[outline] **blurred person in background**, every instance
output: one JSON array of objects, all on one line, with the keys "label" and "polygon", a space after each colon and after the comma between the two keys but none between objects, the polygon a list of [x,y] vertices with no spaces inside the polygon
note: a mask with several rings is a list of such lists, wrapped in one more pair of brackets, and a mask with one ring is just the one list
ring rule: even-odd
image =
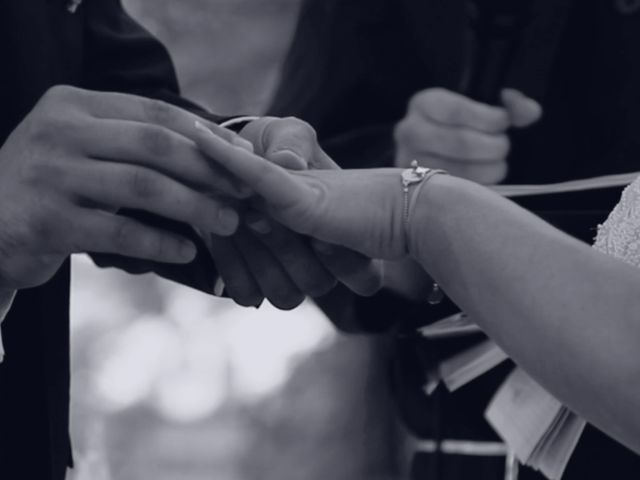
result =
[{"label": "blurred person in background", "polygon": [[[486,184],[502,183],[521,184],[549,183],[638,170],[640,150],[636,129],[640,122],[640,65],[637,61],[640,41],[640,2],[616,0],[596,1],[534,1],[522,38],[501,87],[507,87],[493,104],[468,97],[474,85],[463,86],[473,42],[469,43],[466,1],[304,0],[298,26],[270,112],[275,115],[295,115],[316,127],[322,147],[344,168],[403,167],[415,158],[423,166],[445,169],[458,176]],[[425,301],[435,292],[432,280],[408,261],[386,263],[384,289],[371,299],[356,298],[342,287],[317,301],[339,327],[346,331],[381,332],[393,329],[396,335],[392,381],[398,408],[411,433],[425,448],[413,457],[412,479],[504,478],[506,448],[500,448],[500,439],[484,418],[485,408],[513,366],[504,364],[452,394],[440,385],[431,395],[424,393],[430,374],[443,361],[484,341],[480,333],[447,340],[422,340],[413,334],[416,328],[454,314],[458,308],[446,298],[436,306]],[[589,241],[595,236],[595,229],[619,199],[619,187],[568,195],[548,195],[523,199],[520,203],[578,239]],[[638,456],[588,425],[565,472],[566,479],[620,477],[640,467]],[[527,467],[520,470],[521,479],[538,479],[542,476]],[[459,445],[467,447],[443,451],[442,444]]]},{"label": "blurred person in background", "polygon": [[[119,0],[57,0],[44,3],[28,0],[0,5],[0,42],[4,73],[0,82],[0,204],[0,309],[4,349],[0,372],[0,477],[61,480],[73,462],[68,430],[69,378],[69,258],[72,253],[91,252],[100,265],[118,266],[134,273],[150,271],[211,293],[218,275],[236,275],[251,287],[236,294],[232,284],[226,293],[242,304],[257,306],[265,297],[282,308],[293,308],[308,294],[318,294],[331,289],[342,275],[359,290],[376,290],[377,265],[358,254],[335,248],[330,258],[317,252],[301,238],[283,229],[261,241],[262,250],[254,250],[250,232],[241,226],[236,206],[247,193],[197,151],[190,135],[195,119],[205,121],[221,135],[293,168],[306,168],[306,162],[332,166],[317,146],[313,130],[302,121],[269,118],[256,123],[242,122],[239,127],[250,141],[214,124],[225,120],[180,97],[173,66],[165,48],[125,13]],[[212,262],[219,248],[239,253],[222,265]],[[251,263],[232,264],[247,248]]]}]

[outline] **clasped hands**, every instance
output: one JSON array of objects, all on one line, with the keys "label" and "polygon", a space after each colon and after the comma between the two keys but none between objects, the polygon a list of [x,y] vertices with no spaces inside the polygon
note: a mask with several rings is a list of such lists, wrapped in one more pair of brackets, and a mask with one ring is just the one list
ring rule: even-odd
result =
[{"label": "clasped hands", "polygon": [[[339,280],[359,295],[371,295],[380,288],[382,280],[382,264],[350,249],[337,245],[306,237],[294,232],[266,213],[257,209],[251,199],[246,199],[237,206],[242,216],[237,232],[230,237],[212,234],[205,240],[224,283],[226,293],[238,303],[245,306],[258,306],[265,297],[278,308],[291,309],[300,304],[306,296],[315,297],[328,293]],[[247,150],[273,164],[292,171],[319,170],[339,170],[338,166],[319,147],[314,130],[306,123],[294,118],[284,118],[265,117],[248,124],[240,133],[240,137],[249,141],[251,148]]]},{"label": "clasped hands", "polygon": [[195,121],[204,122],[214,135],[287,168],[337,168],[319,147],[312,129],[299,120],[266,118],[249,124],[239,136],[182,109],[163,102],[126,94],[97,92],[62,86],[50,89],[0,147],[0,290],[15,290],[39,285],[49,280],[70,254],[80,252],[105,253],[159,262],[188,263],[194,259],[195,245],[187,238],[118,213],[125,209],[138,210],[191,225],[204,235],[226,287],[227,294],[243,305],[259,305],[265,297],[280,308],[294,308],[307,295],[320,295],[330,290],[339,279],[359,293],[372,294],[380,287],[380,273],[377,263],[345,248],[310,241],[271,219],[248,208],[248,188],[206,156],[195,144]]}]

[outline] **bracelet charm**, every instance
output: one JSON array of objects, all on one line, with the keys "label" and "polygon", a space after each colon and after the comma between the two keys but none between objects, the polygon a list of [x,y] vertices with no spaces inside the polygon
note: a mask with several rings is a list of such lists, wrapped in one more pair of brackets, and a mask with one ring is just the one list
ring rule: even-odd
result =
[{"label": "bracelet charm", "polygon": [[[403,170],[401,177],[403,189],[403,214],[405,234],[406,239],[409,235],[409,226],[411,205],[410,190],[411,186],[423,183],[427,181],[433,176],[439,174],[446,174],[447,172],[443,170],[432,169],[419,166],[417,160],[411,162],[410,168]],[[432,289],[427,298],[429,305],[436,305],[442,302],[444,295],[438,283],[434,281]]]}]

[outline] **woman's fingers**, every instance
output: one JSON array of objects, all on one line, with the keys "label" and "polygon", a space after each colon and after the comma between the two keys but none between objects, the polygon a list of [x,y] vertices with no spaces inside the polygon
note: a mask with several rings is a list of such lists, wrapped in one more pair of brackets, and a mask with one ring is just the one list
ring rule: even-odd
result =
[{"label": "woman's fingers", "polygon": [[199,148],[218,164],[236,176],[274,207],[288,207],[294,205],[307,197],[310,192],[303,183],[283,169],[244,149],[236,147],[213,133],[202,123],[196,121],[196,142]]},{"label": "woman's fingers", "polygon": [[142,210],[196,226],[205,231],[222,235],[229,235],[235,232],[239,219],[235,211],[219,201],[192,190],[180,183],[155,171],[142,167],[106,162],[101,162],[90,165],[76,167],[76,174],[66,179],[74,193],[81,198],[100,206],[104,205],[108,208],[128,208]]}]

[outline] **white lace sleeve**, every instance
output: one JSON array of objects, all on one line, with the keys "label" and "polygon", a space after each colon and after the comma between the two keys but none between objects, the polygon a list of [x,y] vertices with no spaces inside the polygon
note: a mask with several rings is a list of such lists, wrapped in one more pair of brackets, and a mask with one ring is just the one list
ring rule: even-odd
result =
[{"label": "white lace sleeve", "polygon": [[640,177],[624,190],[621,200],[611,213],[605,223],[599,226],[594,248],[640,268]]}]

